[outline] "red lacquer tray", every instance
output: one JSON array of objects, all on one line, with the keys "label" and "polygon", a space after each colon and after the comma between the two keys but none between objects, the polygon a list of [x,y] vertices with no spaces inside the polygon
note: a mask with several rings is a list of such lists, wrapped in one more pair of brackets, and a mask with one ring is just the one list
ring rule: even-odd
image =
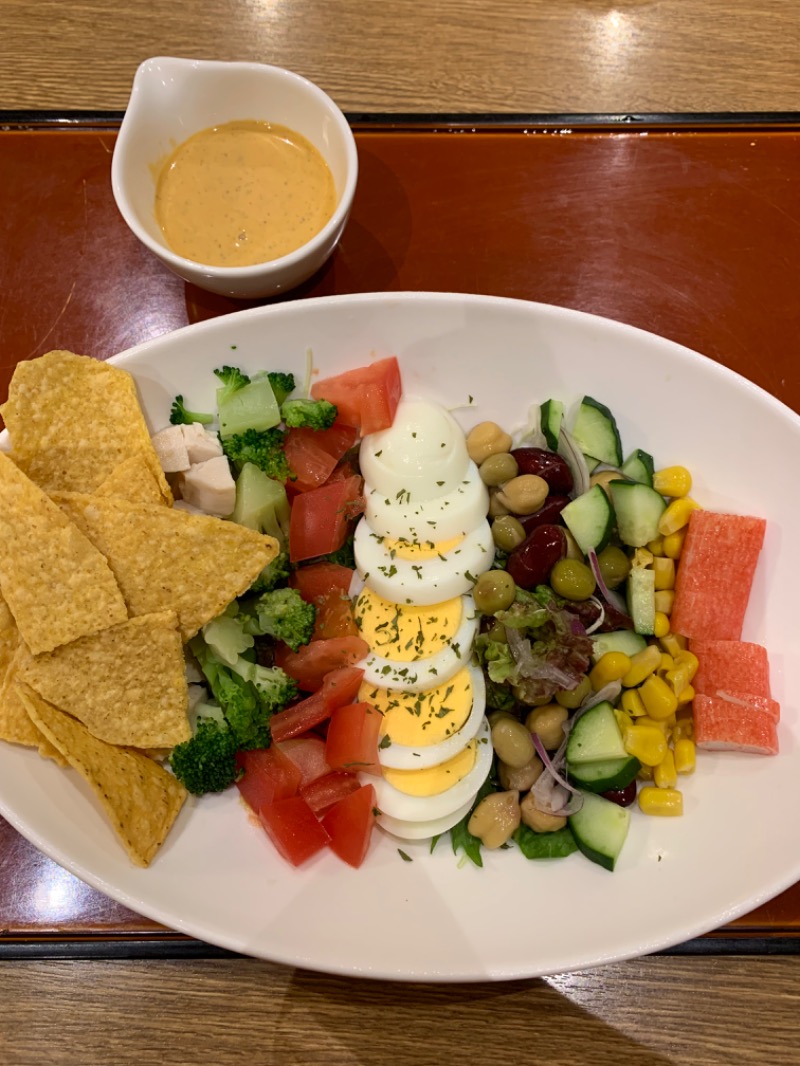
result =
[{"label": "red lacquer tray", "polygon": [[[284,299],[379,290],[425,290],[487,293],[562,305],[624,321],[675,340],[731,367],[800,412],[800,287],[800,120],[666,118],[650,121],[513,119],[393,119],[353,116],[360,161],[360,179],[351,220],[333,259],[316,277]],[[119,116],[0,116],[0,401],[17,362],[58,347],[105,357],[191,322],[251,305],[206,294],[171,275],[132,237],[117,212],[110,189],[110,166]],[[45,858],[0,819],[0,957],[74,951],[97,955],[214,952],[119,907]],[[800,951],[800,883],[757,911],[680,950]],[[642,366],[642,390],[647,391],[648,370]]]}]

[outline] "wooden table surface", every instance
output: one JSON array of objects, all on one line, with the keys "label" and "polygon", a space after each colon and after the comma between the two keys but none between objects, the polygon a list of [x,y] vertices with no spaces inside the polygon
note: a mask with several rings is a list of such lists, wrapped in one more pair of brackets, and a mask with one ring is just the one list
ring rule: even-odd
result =
[{"label": "wooden table surface", "polygon": [[[122,109],[137,62],[156,54],[266,61],[290,67],[316,80],[348,111],[610,113],[800,111],[800,10],[794,0],[705,0],[691,5],[685,0],[525,0],[392,0],[209,0],[199,5],[156,0],[124,5],[114,0],[0,0],[0,109]],[[10,961],[0,964],[0,1063],[226,1063],[426,1064],[462,1061],[570,1064],[625,1064],[800,1063],[795,1031],[800,1001],[800,971],[796,957],[672,957],[654,957],[576,974],[510,984],[442,987],[347,981],[247,960]]]}]

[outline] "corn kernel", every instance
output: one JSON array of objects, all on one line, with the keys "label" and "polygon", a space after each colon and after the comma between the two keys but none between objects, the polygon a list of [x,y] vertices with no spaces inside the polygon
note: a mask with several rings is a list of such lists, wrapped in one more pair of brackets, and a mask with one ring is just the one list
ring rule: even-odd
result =
[{"label": "corn kernel", "polygon": [[688,669],[688,679],[690,682],[693,680],[699,666],[699,660],[693,653],[687,650],[683,650],[674,656],[676,664],[685,665]]},{"label": "corn kernel", "polygon": [[654,636],[660,638],[668,635],[670,628],[670,621],[669,616],[662,612],[657,611],[655,614],[654,625]]},{"label": "corn kernel", "polygon": [[696,753],[694,741],[685,736],[680,739],[676,740],[674,747],[674,761],[677,774],[687,775],[694,772],[696,764]]},{"label": "corn kernel", "polygon": [[675,584],[675,564],[674,560],[666,557],[656,557],[653,562],[653,567],[655,575],[655,591],[672,590]]},{"label": "corn kernel", "polygon": [[631,660],[625,653],[612,651],[604,654],[590,671],[589,678],[594,691],[598,691],[611,682],[620,680],[628,671],[631,665]]},{"label": "corn kernel", "polygon": [[692,715],[688,714],[684,711],[679,711],[677,715],[673,735],[676,745],[679,740],[684,739],[692,740],[694,736],[694,724]]},{"label": "corn kernel", "polygon": [[676,662],[673,668],[665,671],[663,676],[666,683],[670,686],[677,697],[679,697],[689,684],[689,669],[687,664],[680,664]]},{"label": "corn kernel", "polygon": [[660,673],[664,673],[674,668],[674,657],[670,654],[665,652],[660,655],[660,661],[657,669]]},{"label": "corn kernel", "polygon": [[670,732],[675,720],[674,715],[667,719],[657,720],[645,714],[644,716],[637,718],[634,724],[645,727],[645,726],[659,729],[666,737]]},{"label": "corn kernel", "polygon": [[679,498],[686,497],[691,490],[692,484],[691,474],[685,467],[676,465],[665,468],[655,472],[653,476],[653,488],[662,495],[672,498]]},{"label": "corn kernel", "polygon": [[676,560],[680,559],[687,531],[686,527],[684,527],[662,538],[663,554],[669,558]]},{"label": "corn kernel", "polygon": [[659,643],[666,653],[673,656],[679,653],[682,649],[678,635],[673,633],[669,633],[659,639]]},{"label": "corn kernel", "polygon": [[633,725],[633,720],[631,716],[622,709],[618,708],[614,708],[614,715],[621,732],[624,732],[625,729]]},{"label": "corn kernel", "polygon": [[643,682],[639,689],[641,697],[649,716],[658,719],[668,718],[676,712],[678,704],[676,695],[662,678],[656,675],[652,675]]},{"label": "corn kernel", "polygon": [[644,716],[646,712],[644,705],[638,693],[635,689],[627,689],[622,693],[621,702],[621,706],[624,711],[633,718]]},{"label": "corn kernel", "polygon": [[645,548],[641,547],[636,547],[631,562],[632,569],[645,569],[651,566],[653,562],[653,554]]},{"label": "corn kernel", "polygon": [[642,763],[637,774],[637,779],[643,781],[653,781],[653,768]]},{"label": "corn kernel", "polygon": [[662,613],[668,616],[671,614],[673,607],[675,594],[673,589],[656,591],[654,597],[656,612]]},{"label": "corn kernel", "polygon": [[624,730],[623,734],[625,750],[631,755],[635,756],[644,765],[656,767],[663,759],[667,748],[667,742],[663,732],[658,727],[634,725]]},{"label": "corn kernel", "polygon": [[672,750],[668,749],[661,763],[653,768],[653,779],[656,786],[661,789],[675,788],[677,784],[677,775],[674,756]]},{"label": "corn kernel", "polygon": [[695,689],[691,684],[687,684],[678,695],[677,693],[679,706],[684,706],[688,704],[691,704],[695,697]]},{"label": "corn kernel", "polygon": [[681,792],[674,788],[659,788],[651,786],[645,786],[639,790],[638,797],[639,806],[643,813],[656,816],[679,816],[683,814],[683,797]]},{"label": "corn kernel", "polygon": [[646,548],[654,557],[659,557],[664,555],[663,546],[663,538],[659,537],[654,540],[647,543]]},{"label": "corn kernel", "polygon": [[673,499],[660,516],[657,529],[662,536],[667,536],[687,526],[692,511],[701,507],[697,502],[688,497]]},{"label": "corn kernel", "polygon": [[630,668],[621,679],[624,688],[634,688],[638,686],[659,667],[661,656],[656,646],[649,646],[630,657]]}]

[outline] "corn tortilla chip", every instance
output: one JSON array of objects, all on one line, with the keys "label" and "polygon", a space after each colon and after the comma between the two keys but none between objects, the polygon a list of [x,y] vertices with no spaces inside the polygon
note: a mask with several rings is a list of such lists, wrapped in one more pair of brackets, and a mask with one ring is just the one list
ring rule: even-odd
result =
[{"label": "corn tortilla chip", "polygon": [[0,689],[20,642],[19,633],[10,610],[4,599],[0,595]]},{"label": "corn tortilla chip", "polygon": [[94,633],[126,620],[128,614],[123,597],[106,560],[85,536],[43,492],[4,454],[0,452],[0,588],[22,638],[34,654],[47,651],[85,635]]},{"label": "corn tortilla chip", "polygon": [[174,612],[165,612],[141,616],[92,636],[82,638],[37,657],[24,655],[18,669],[18,677],[50,703],[81,721],[93,736],[108,743],[140,748],[170,748],[190,738],[191,732],[187,717],[188,691],[185,677],[183,647]]},{"label": "corn tortilla chip", "polygon": [[[52,759],[61,765],[67,765],[61,754],[37,728],[30,719],[20,695],[16,669],[17,661],[15,656],[0,687],[0,739],[15,744],[38,749],[39,754],[43,757]],[[19,655],[27,654],[22,646],[19,651]]]},{"label": "corn tortilla chip", "polygon": [[96,495],[118,497],[135,503],[162,504],[167,503],[162,493],[157,479],[143,452],[136,452],[116,466],[95,491]]},{"label": "corn tortilla chip", "polygon": [[8,400],[0,409],[11,439],[16,463],[45,491],[94,491],[122,461],[137,451],[142,452],[166,502],[172,502],[172,495],[150,441],[150,437],[139,403],[134,380],[126,371],[89,357],[60,350],[18,364],[10,384]]},{"label": "corn tortilla chip", "polygon": [[34,724],[84,778],[95,793],[133,862],[140,866],[148,866],[166,837],[187,797],[187,792],[171,774],[145,755],[123,748],[112,746],[91,736],[84,725],[50,705],[29,687],[20,684],[21,697]]},{"label": "corn tortilla chip", "polygon": [[261,571],[278,554],[278,544],[274,539],[233,523],[172,508],[131,504],[115,498],[60,493],[53,496],[68,518],[76,523],[98,550],[106,556],[133,617],[172,608],[177,614],[184,640],[188,640],[238,596],[247,590]]}]

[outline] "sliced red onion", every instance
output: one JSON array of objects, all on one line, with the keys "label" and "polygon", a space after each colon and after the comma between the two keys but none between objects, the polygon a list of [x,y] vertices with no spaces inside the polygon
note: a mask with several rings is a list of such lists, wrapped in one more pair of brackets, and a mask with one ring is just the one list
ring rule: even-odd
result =
[{"label": "sliced red onion", "polygon": [[513,435],[514,447],[526,446],[548,449],[547,439],[541,429],[541,407],[537,403],[529,407],[528,420],[524,427],[515,431]]},{"label": "sliced red onion", "polygon": [[532,653],[530,640],[521,636],[520,632],[512,627],[504,627],[510,649],[519,669],[520,675],[525,678],[548,681],[562,688],[574,687],[574,678],[569,674],[548,662],[535,658]]},{"label": "sliced red onion", "polygon": [[565,816],[576,813],[580,810],[583,804],[583,797],[580,790],[571,785],[560,773],[557,764],[560,754],[566,747],[566,737],[555,758],[551,759],[540,738],[536,733],[532,733],[535,749],[545,768],[543,772],[534,784],[532,791],[537,809],[558,816]]},{"label": "sliced red onion", "polygon": [[598,629],[603,623],[605,619],[605,608],[601,600],[594,596],[588,597],[599,609],[600,613],[597,619],[588,628],[584,628],[585,635],[590,635]]},{"label": "sliced red onion", "polygon": [[617,680],[608,683],[599,690],[588,695],[581,704],[579,709],[581,713],[602,702],[606,702],[614,703],[619,696],[622,690],[622,686],[621,681]]},{"label": "sliced red onion", "polygon": [[588,553],[588,558],[600,592],[604,599],[619,612],[627,618],[630,617],[627,605],[621,596],[607,587],[602,575],[597,555],[594,549],[590,549]]},{"label": "sliced red onion", "polygon": [[559,435],[558,452],[565,460],[569,466],[573,476],[573,494],[577,497],[590,489],[590,475],[585,457],[567,430],[562,426]]}]

